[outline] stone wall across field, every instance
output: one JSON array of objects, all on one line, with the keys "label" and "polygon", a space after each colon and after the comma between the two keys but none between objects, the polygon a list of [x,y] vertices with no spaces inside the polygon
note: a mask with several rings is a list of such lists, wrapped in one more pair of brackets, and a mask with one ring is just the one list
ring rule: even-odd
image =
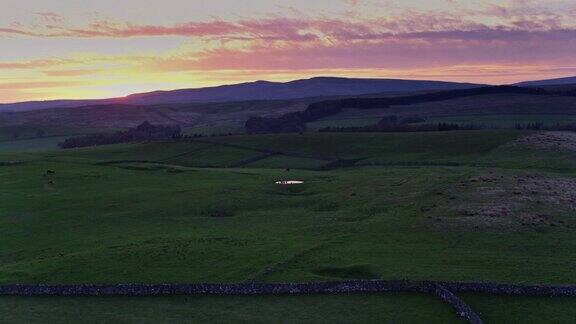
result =
[{"label": "stone wall across field", "polygon": [[471,323],[482,323],[481,319],[460,299],[453,293],[464,292],[511,296],[547,296],[551,297],[576,296],[576,286],[530,285],[505,284],[497,283],[469,283],[422,281],[415,281],[354,280],[348,281],[300,283],[253,283],[171,284],[136,284],[90,285],[85,284],[69,285],[16,284],[10,285],[0,285],[0,296],[148,296],[171,295],[282,295],[368,293],[391,292],[410,292],[434,294],[452,307],[459,316]]},{"label": "stone wall across field", "polygon": [[436,285],[434,291],[435,294],[444,302],[452,306],[455,311],[457,315],[461,317],[470,323],[477,324],[482,324],[483,322],[481,318],[462,300],[450,291],[444,287],[440,285]]},{"label": "stone wall across field", "polygon": [[353,281],[322,282],[304,283],[262,283],[214,284],[136,284],[92,285],[83,284],[71,285],[46,285],[38,284],[28,285],[24,284],[0,285],[0,295],[19,295],[23,296],[38,295],[66,295],[70,296],[91,295],[125,295],[129,296],[148,295],[239,295],[314,294],[390,292],[410,292],[433,293],[438,285],[443,287],[452,292],[470,292],[497,295],[520,296],[548,296],[552,297],[565,296],[576,296],[576,286],[526,285],[491,283],[461,283],[451,282],[417,281],[351,280]]},{"label": "stone wall across field", "polygon": [[45,295],[78,296],[87,295],[114,295],[133,296],[156,295],[272,295],[295,294],[320,294],[343,293],[380,292],[397,292],[401,291],[430,292],[430,285],[426,283],[403,281],[378,281],[351,281],[307,283],[279,283],[275,284],[257,283],[223,284],[128,284],[106,285],[86,285],[82,284],[74,285],[6,285],[0,286],[0,295],[18,295],[22,296]]},{"label": "stone wall across field", "polygon": [[480,293],[494,295],[517,296],[537,296],[560,297],[567,297],[576,296],[576,286],[537,285],[499,284],[501,283],[440,283],[452,292],[467,292]]}]

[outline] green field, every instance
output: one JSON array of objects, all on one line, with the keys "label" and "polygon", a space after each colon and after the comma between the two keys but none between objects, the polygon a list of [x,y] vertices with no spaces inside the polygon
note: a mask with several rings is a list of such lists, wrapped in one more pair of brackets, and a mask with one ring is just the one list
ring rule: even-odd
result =
[{"label": "green field", "polygon": [[486,323],[540,323],[544,322],[551,323],[572,323],[576,317],[576,299],[567,297],[553,298],[531,297],[508,297],[464,294],[460,297],[480,315]]},{"label": "green field", "polygon": [[54,150],[58,149],[58,144],[62,142],[68,137],[105,132],[112,132],[120,129],[117,128],[97,128],[77,127],[26,125],[18,125],[14,126],[0,126],[0,153],[5,152],[30,152],[42,150]]},{"label": "green field", "polygon": [[[518,124],[524,125],[534,123],[541,123],[545,126],[568,125],[576,124],[576,115],[562,114],[488,114],[484,115],[467,115],[433,116],[424,118],[426,124],[451,123],[462,125],[473,125],[486,128],[505,129],[513,129]],[[363,127],[377,124],[384,116],[389,116],[390,114],[383,110],[376,113],[377,117],[359,117],[351,113],[338,115],[325,118],[313,122],[307,123],[307,128],[312,131],[327,127]],[[368,113],[372,114],[375,112],[369,111]]]},{"label": "green field", "polygon": [[[89,323],[113,322],[118,323],[197,322],[222,322],[265,323],[276,322],[281,318],[283,323],[316,323],[321,322],[344,323],[424,323],[460,323],[449,307],[432,296],[403,293],[399,294],[380,294],[362,295],[354,294],[345,296],[329,295],[307,296],[223,297],[80,297],[0,297],[0,310],[3,315],[2,322],[50,323],[75,322],[82,318]],[[464,294],[463,299],[488,323],[540,323],[544,321],[558,323],[571,323],[576,315],[576,302],[570,298],[500,297]]]},{"label": "green field", "polygon": [[[147,283],[242,282],[252,280],[264,282],[297,282],[368,278],[521,283],[575,284],[576,230],[571,193],[576,186],[576,151],[510,146],[510,142],[533,133],[526,131],[484,131],[393,134],[328,134],[240,136],[217,137],[194,141],[125,144],[80,149],[34,152],[0,152],[0,161],[24,161],[20,164],[0,166],[0,283]],[[383,318],[389,322],[445,322],[456,319],[449,308],[430,296],[400,294],[396,295],[353,295],[349,296],[190,298],[0,298],[0,311],[14,313],[13,321],[38,321],[46,317],[74,319],[85,313],[96,321],[154,322],[163,311],[170,320],[266,322],[282,317],[287,322],[312,322],[332,318],[336,322],[377,322]],[[505,322],[507,306],[521,312],[531,310],[531,321],[553,313],[557,322],[569,322],[574,300],[494,298],[467,294],[464,298],[490,322]],[[274,183],[281,180],[302,180],[304,184],[285,187]],[[531,309],[535,303],[544,305],[541,312]]]},{"label": "green field", "polygon": [[82,318],[89,323],[113,322],[118,323],[156,323],[160,322],[195,323],[227,323],[231,322],[252,323],[269,323],[273,322],[294,323],[316,323],[320,322],[343,323],[357,322],[366,323],[380,323],[384,321],[398,323],[420,323],[424,322],[459,323],[449,307],[432,296],[412,294],[377,294],[373,295],[360,295],[338,296],[330,295],[308,296],[224,297],[153,297],[135,298],[113,297],[54,298],[38,297],[31,298],[9,297],[0,297],[0,310],[3,315],[1,321],[35,323],[75,322]]},{"label": "green field", "polygon": [[15,152],[30,152],[42,150],[54,150],[58,149],[58,144],[64,141],[64,140],[70,136],[54,136],[50,137],[38,138],[30,139],[12,140],[8,140],[0,142],[0,152],[4,151]]},{"label": "green field", "polygon": [[308,129],[312,130],[316,130],[327,127],[361,127],[365,126],[374,125],[378,123],[381,118],[376,117],[362,118],[334,118],[328,117],[317,121],[311,122],[306,125]]},{"label": "green field", "polygon": [[552,115],[536,114],[514,115],[501,114],[499,115],[460,116],[438,117],[434,117],[427,119],[427,122],[434,123],[454,123],[462,125],[471,124],[484,126],[490,128],[514,128],[516,124],[542,123],[546,126],[550,126],[572,124],[576,124],[576,115]]},{"label": "green field", "polygon": [[226,124],[227,123],[218,124],[198,125],[191,127],[185,127],[182,132],[186,135],[200,135],[207,136],[216,135],[237,134],[241,134],[245,133],[245,129],[243,124],[239,122]]}]

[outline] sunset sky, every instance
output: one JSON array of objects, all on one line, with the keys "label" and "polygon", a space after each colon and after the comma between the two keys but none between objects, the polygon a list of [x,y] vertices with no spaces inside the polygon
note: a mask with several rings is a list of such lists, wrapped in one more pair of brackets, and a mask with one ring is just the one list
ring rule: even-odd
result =
[{"label": "sunset sky", "polygon": [[96,0],[0,0],[0,102],[70,98],[103,98],[153,90],[198,87],[263,79],[281,81],[316,76],[378,77],[484,82],[498,84],[526,80],[576,75],[576,0],[570,0],[396,0]]}]

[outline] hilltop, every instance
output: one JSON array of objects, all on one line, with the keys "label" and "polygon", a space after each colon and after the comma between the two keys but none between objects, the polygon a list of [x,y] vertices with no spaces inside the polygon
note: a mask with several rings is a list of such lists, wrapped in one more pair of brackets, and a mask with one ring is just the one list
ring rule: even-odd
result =
[{"label": "hilltop", "polygon": [[571,76],[573,77],[568,77],[549,79],[542,80],[528,81],[521,82],[516,84],[518,86],[547,86],[568,85],[576,85],[576,76]]},{"label": "hilltop", "polygon": [[437,81],[410,80],[390,79],[366,79],[322,77],[285,82],[259,81],[212,87],[185,89],[132,94],[127,97],[89,100],[60,100],[27,102],[8,104],[0,104],[0,111],[20,111],[57,108],[70,108],[91,105],[125,104],[136,105],[150,105],[196,103],[265,100],[280,100],[324,96],[359,95],[383,92],[394,92],[463,89],[481,86],[477,84]]}]

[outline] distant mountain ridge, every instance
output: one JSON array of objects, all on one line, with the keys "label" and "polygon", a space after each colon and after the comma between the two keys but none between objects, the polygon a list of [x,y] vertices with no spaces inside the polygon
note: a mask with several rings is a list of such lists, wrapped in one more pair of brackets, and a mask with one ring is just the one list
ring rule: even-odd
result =
[{"label": "distant mountain ridge", "polygon": [[155,104],[172,100],[176,102],[183,101],[206,101],[210,102],[227,101],[260,100],[292,99],[321,96],[356,95],[384,92],[435,90],[462,89],[482,86],[477,84],[434,81],[404,80],[390,79],[356,79],[348,78],[316,77],[316,78],[297,80],[283,83],[279,82],[259,81],[239,84],[205,88],[168,91],[161,91],[132,95],[127,97],[131,104]]},{"label": "distant mountain ridge", "polygon": [[521,82],[514,85],[521,86],[543,86],[562,85],[566,85],[575,84],[576,86],[576,76],[571,76],[573,77],[568,77],[549,79],[541,80],[529,81]]},{"label": "distant mountain ridge", "polygon": [[0,104],[0,111],[21,111],[54,108],[69,108],[90,105],[101,105],[118,103],[136,105],[150,105],[213,102],[248,101],[253,100],[271,100],[294,99],[325,96],[340,96],[361,95],[385,92],[420,91],[431,90],[451,90],[472,88],[484,86],[480,84],[434,81],[391,79],[369,79],[322,77],[285,82],[259,81],[211,87],[165,91],[158,91],[134,94],[121,98],[86,100],[62,100],[27,102],[8,104]]}]

